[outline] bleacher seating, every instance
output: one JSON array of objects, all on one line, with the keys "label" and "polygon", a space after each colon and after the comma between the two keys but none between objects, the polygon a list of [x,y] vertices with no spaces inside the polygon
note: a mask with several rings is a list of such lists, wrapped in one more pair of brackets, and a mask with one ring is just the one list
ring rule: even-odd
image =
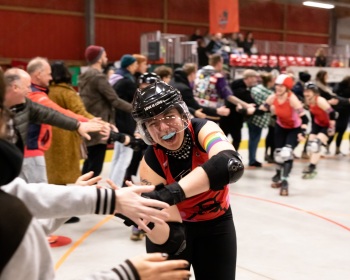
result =
[{"label": "bleacher seating", "polygon": [[273,55],[261,54],[260,55],[254,54],[250,56],[246,54],[230,54],[230,65],[237,67],[247,67],[262,68],[266,67],[275,68],[285,69],[289,66],[314,66],[314,58],[310,57],[296,56]]}]

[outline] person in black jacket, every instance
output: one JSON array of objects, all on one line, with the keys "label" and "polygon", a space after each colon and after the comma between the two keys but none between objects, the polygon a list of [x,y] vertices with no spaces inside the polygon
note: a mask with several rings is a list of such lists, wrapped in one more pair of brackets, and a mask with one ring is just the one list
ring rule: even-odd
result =
[{"label": "person in black jacket", "polygon": [[[220,126],[226,135],[231,134],[233,141],[233,145],[238,151],[241,140],[241,130],[243,126],[244,120],[244,115],[236,111],[236,105],[226,100],[225,104],[231,111],[230,115],[226,117],[222,117],[220,121]],[[248,104],[255,104],[255,102],[251,95],[250,91],[253,86],[257,85],[257,80],[258,74],[255,70],[248,69],[243,72],[243,78],[235,80],[231,84],[231,89],[234,94],[234,96],[247,103]]]},{"label": "person in black jacket", "polygon": [[[347,128],[349,120],[350,114],[350,105],[343,102],[339,102],[338,105],[334,106],[334,109],[339,113],[338,117],[336,121],[336,128],[335,132],[338,136],[331,136],[328,141],[328,147],[335,137],[336,139],[336,150],[335,154],[337,155],[342,154],[340,150],[340,148],[343,136]],[[346,76],[339,84],[338,87],[335,92],[339,97],[350,99],[350,76]]]},{"label": "person in black jacket", "polygon": [[180,92],[184,101],[189,108],[190,112],[196,117],[201,118],[206,118],[209,116],[216,117],[217,121],[219,118],[219,116],[227,116],[230,112],[230,110],[224,106],[216,108],[212,108],[199,105],[199,104],[195,99],[193,94],[193,90],[191,85],[194,81],[196,76],[197,68],[195,64],[191,63],[185,63],[182,68],[179,68],[174,71],[174,76],[170,83],[173,87],[177,88]]}]

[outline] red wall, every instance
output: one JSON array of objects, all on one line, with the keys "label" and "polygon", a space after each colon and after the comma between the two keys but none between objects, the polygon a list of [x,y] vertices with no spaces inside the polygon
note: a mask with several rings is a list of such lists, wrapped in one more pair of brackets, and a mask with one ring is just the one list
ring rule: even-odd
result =
[{"label": "red wall", "polygon": [[[0,0],[0,58],[30,59],[32,57],[40,55],[51,59],[84,60],[85,38],[84,0],[30,0]],[[118,60],[124,53],[138,53],[140,45],[140,35],[145,32],[160,30],[167,33],[192,34],[196,27],[200,27],[203,31],[207,30],[209,14],[208,5],[208,0],[117,0],[95,0],[96,12],[95,25],[95,39],[97,45],[102,45],[106,48],[110,60]],[[328,36],[329,16],[328,11],[300,6],[287,5],[287,9],[281,4],[257,1],[241,0],[239,13],[241,32],[252,30],[256,39],[317,43],[328,43]],[[123,19],[117,18],[111,19],[107,16],[127,17]],[[165,7],[168,12],[164,15]]]}]

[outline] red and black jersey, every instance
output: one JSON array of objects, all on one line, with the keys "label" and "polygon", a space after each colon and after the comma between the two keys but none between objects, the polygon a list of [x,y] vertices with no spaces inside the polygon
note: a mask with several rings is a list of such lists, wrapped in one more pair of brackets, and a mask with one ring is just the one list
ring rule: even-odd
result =
[{"label": "red and black jersey", "polygon": [[318,96],[315,96],[315,104],[310,104],[309,107],[310,112],[313,116],[314,117],[313,120],[316,124],[322,127],[329,127],[329,123],[330,121],[328,113],[324,110],[318,106],[317,102]]},{"label": "red and black jersey", "polygon": [[[189,133],[192,140],[192,147],[191,152],[192,156],[184,160],[179,160],[167,155],[165,149],[158,146],[154,146],[148,149],[145,156],[145,160],[150,167],[161,176],[166,179],[167,184],[169,184],[179,180],[195,168],[201,165],[208,160],[208,156],[204,149],[200,147],[197,138],[196,138],[200,129],[206,122],[206,120],[192,119],[190,124],[185,133]],[[217,191],[210,190],[187,199],[177,205],[179,211],[181,216],[184,221],[193,221],[193,222],[210,220],[218,217],[225,213],[229,207],[229,189],[226,185],[223,190]],[[160,165],[162,174],[160,174],[159,165]],[[153,162],[157,159],[157,163]]]}]

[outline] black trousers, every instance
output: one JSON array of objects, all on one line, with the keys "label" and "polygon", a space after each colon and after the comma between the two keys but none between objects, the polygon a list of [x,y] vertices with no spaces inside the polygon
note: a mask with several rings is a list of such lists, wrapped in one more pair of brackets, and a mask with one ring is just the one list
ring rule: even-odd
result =
[{"label": "black trousers", "polygon": [[[196,280],[207,280],[211,279],[220,280],[231,280],[235,279],[237,249],[236,234],[230,207],[223,215],[213,220],[198,222],[184,222],[186,230],[186,248],[179,256],[170,256],[169,259],[186,259],[193,267]],[[147,238],[147,252],[154,252],[152,249],[152,244]]]},{"label": "black trousers", "polygon": [[226,136],[227,136],[230,134],[233,139],[232,145],[233,145],[236,151],[238,151],[241,142],[242,134],[241,130],[242,130],[243,123],[237,123],[239,124],[233,123],[228,125],[227,123],[220,123],[220,128],[222,129]]},{"label": "black trousers", "polygon": [[84,162],[82,170],[82,174],[84,174],[90,171],[94,171],[94,176],[98,176],[101,173],[103,166],[107,145],[105,144],[96,144],[98,145],[88,146],[87,149],[88,157]]}]

